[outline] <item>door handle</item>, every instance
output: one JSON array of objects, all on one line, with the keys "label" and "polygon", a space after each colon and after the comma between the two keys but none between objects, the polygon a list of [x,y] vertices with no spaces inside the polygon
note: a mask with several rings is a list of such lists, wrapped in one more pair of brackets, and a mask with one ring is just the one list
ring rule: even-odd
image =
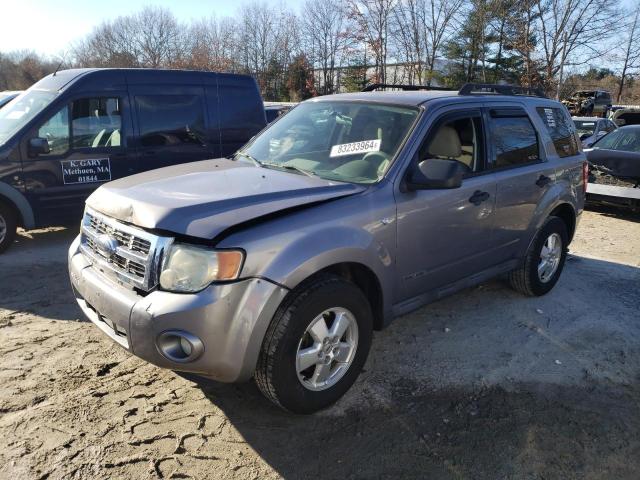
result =
[{"label": "door handle", "polygon": [[156,151],[144,151],[143,154],[145,156],[154,156],[156,153]]},{"label": "door handle", "polygon": [[477,206],[479,205],[490,198],[490,194],[487,192],[477,190],[474,193],[469,199],[470,200],[468,201]]},{"label": "door handle", "polygon": [[541,188],[547,185],[551,182],[551,178],[542,174],[541,174],[539,178],[537,179],[535,183]]}]

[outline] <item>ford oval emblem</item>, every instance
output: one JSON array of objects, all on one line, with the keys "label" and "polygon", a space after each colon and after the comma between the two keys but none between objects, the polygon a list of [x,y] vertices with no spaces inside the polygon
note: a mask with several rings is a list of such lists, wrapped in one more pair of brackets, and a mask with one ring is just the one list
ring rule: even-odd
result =
[{"label": "ford oval emblem", "polygon": [[99,253],[105,257],[110,258],[117,250],[118,245],[118,241],[114,238],[107,234],[100,234],[95,240],[96,245]]}]

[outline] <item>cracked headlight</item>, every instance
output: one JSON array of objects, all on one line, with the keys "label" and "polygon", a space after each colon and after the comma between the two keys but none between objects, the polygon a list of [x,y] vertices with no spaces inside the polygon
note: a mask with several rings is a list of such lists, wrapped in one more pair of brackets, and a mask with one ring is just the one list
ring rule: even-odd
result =
[{"label": "cracked headlight", "polygon": [[160,286],[165,290],[177,292],[196,292],[202,290],[213,282],[234,280],[238,278],[241,268],[244,255],[242,251],[236,250],[214,250],[209,248],[185,244],[175,243],[170,248],[163,263],[160,278]]}]

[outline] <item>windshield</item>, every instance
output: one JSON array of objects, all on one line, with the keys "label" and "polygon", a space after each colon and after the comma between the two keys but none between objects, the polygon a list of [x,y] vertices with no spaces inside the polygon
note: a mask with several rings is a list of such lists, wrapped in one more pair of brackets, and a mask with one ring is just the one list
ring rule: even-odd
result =
[{"label": "windshield", "polygon": [[419,108],[405,107],[357,102],[306,102],[293,109],[261,134],[240,153],[267,167],[287,169],[301,173],[317,175],[323,178],[356,183],[375,183],[383,177],[418,116]]},{"label": "windshield", "polygon": [[582,91],[580,92],[576,92],[574,95],[575,97],[584,98],[594,97],[595,96],[595,92],[591,91]]},{"label": "windshield", "polygon": [[34,90],[25,92],[14,99],[0,110],[0,145],[4,144],[8,139],[48,105],[56,95],[54,92]]},{"label": "windshield", "polygon": [[594,121],[574,121],[577,132],[580,136],[586,135],[590,136],[594,133],[596,124]]},{"label": "windshield", "polygon": [[640,152],[640,129],[636,128],[630,129],[625,129],[618,129],[608,134],[598,141],[593,146],[594,149],[606,149],[633,152]]}]

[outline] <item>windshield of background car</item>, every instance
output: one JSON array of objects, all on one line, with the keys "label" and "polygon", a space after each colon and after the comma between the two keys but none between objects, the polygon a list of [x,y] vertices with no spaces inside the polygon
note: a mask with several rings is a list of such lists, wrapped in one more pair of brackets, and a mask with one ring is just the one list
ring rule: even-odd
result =
[{"label": "windshield of background car", "polygon": [[579,136],[586,135],[591,135],[594,133],[596,122],[592,121],[574,121],[575,126]]},{"label": "windshield of background car", "polygon": [[305,102],[293,109],[261,134],[243,151],[265,166],[303,171],[328,179],[357,183],[375,183],[383,177],[418,117],[419,108],[357,102]]},{"label": "windshield of background car", "polygon": [[0,110],[0,145],[4,144],[8,139],[40,112],[57,96],[54,92],[34,90],[30,90],[23,93],[14,99]]},{"label": "windshield of background car", "polygon": [[602,138],[593,145],[593,149],[606,149],[633,152],[640,152],[640,129],[635,128],[631,129],[618,129],[613,131]]}]

